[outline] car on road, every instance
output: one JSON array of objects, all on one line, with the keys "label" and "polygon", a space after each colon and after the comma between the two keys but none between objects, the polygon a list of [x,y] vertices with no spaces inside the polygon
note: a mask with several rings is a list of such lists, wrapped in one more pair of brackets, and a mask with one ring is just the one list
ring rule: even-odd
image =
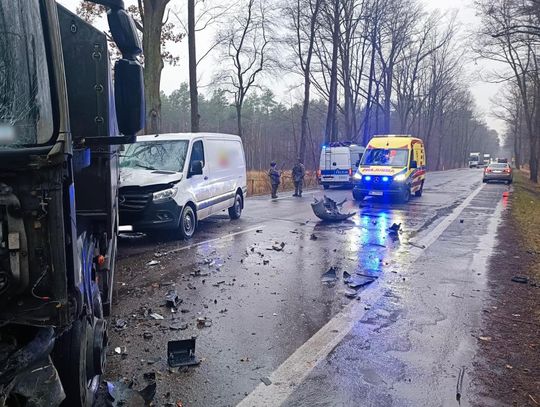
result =
[{"label": "car on road", "polygon": [[511,166],[507,163],[492,163],[487,166],[484,171],[483,176],[483,182],[487,183],[491,181],[501,181],[510,184],[513,182],[513,172]]},{"label": "car on road", "polygon": [[161,230],[175,231],[180,238],[189,239],[194,235],[198,221],[227,210],[231,219],[239,219],[244,206],[247,189],[246,165],[242,141],[238,136],[224,134],[194,133],[139,136],[136,143],[127,147],[120,159],[120,182],[119,201],[121,226],[129,226],[131,231],[137,231],[149,233]]},{"label": "car on road", "polygon": [[426,157],[424,145],[422,139],[404,135],[387,135],[383,136],[375,136],[369,143],[360,163],[358,170],[354,176],[354,183],[353,196],[355,200],[361,201],[367,196],[382,197],[386,196],[399,198],[403,202],[408,202],[412,194],[418,197],[422,196],[426,173]]}]

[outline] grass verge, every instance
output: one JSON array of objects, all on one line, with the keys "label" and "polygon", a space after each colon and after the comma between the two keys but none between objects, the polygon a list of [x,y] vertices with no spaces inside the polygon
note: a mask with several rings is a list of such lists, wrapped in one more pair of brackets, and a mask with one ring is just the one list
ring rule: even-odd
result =
[{"label": "grass verge", "polygon": [[[512,219],[515,223],[522,239],[522,243],[524,247],[528,252],[536,255],[540,255],[540,185],[532,183],[523,173],[516,172],[514,179],[514,191],[512,195],[511,213]],[[536,277],[540,277],[540,267],[537,263],[532,270]]]}]

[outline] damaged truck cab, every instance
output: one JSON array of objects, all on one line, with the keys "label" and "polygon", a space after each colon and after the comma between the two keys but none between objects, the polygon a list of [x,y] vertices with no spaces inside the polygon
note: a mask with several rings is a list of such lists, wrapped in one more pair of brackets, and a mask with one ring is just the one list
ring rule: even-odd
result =
[{"label": "damaged truck cab", "polygon": [[142,51],[133,21],[124,9],[122,0],[94,0],[106,8],[111,34],[122,56],[114,65],[114,90],[106,36],[52,0],[0,0],[0,400],[0,406],[58,406],[90,406],[104,369],[107,340],[107,325],[105,317],[110,310],[117,238],[118,145],[134,142],[135,134],[143,128],[144,114],[142,67],[137,60]]}]

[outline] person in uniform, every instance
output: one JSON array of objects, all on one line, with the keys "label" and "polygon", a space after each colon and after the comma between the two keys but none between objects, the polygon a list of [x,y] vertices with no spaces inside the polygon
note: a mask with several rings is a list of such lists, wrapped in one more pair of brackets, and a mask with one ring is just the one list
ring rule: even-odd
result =
[{"label": "person in uniform", "polygon": [[299,157],[297,161],[292,170],[292,177],[294,182],[295,190],[294,197],[302,197],[303,185],[304,180],[306,172],[302,161]]},{"label": "person in uniform", "polygon": [[268,175],[270,179],[272,191],[272,197],[273,199],[277,198],[277,191],[280,184],[280,181],[281,175],[279,171],[276,167],[277,166],[276,162],[272,162],[270,168],[268,172]]}]

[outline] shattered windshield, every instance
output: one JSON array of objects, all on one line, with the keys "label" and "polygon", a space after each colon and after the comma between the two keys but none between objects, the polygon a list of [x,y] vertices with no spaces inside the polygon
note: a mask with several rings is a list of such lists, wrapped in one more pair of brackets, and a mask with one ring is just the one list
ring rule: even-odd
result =
[{"label": "shattered windshield", "polygon": [[25,145],[43,144],[50,140],[53,130],[53,124],[49,80],[39,5],[38,0],[0,0],[0,147],[19,147]]},{"label": "shattered windshield", "polygon": [[174,172],[182,172],[185,164],[189,143],[186,139],[181,141],[151,142],[143,142],[130,145],[122,156],[120,162],[121,168],[141,168],[149,170],[167,171]]},{"label": "shattered windshield", "polygon": [[362,165],[369,166],[383,166],[402,167],[407,166],[409,154],[409,151],[406,149],[370,149],[365,152],[362,162]]}]

